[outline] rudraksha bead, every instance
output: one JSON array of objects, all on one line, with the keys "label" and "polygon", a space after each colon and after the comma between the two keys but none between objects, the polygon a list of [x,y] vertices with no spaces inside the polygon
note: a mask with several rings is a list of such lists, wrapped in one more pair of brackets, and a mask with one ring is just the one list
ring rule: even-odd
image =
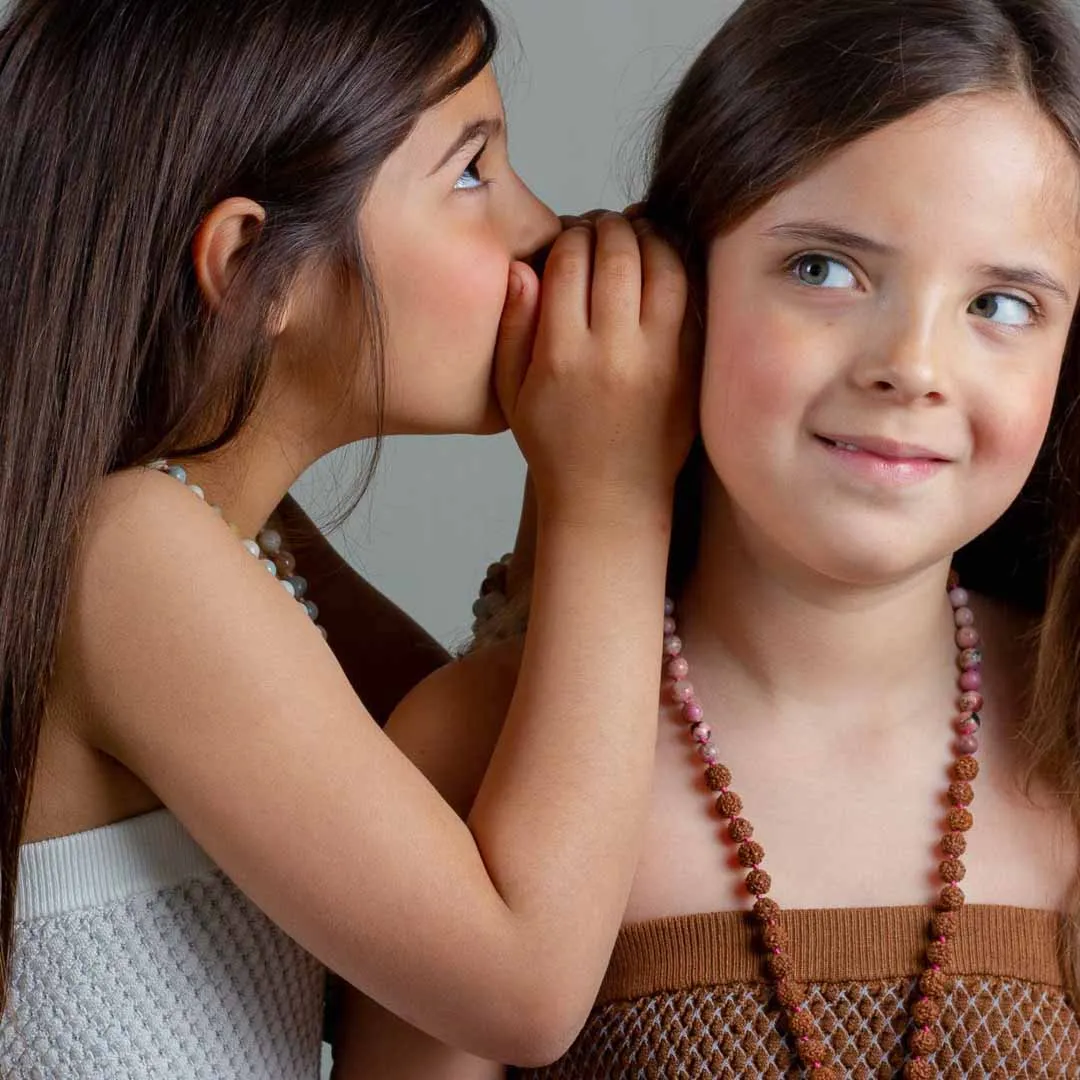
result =
[{"label": "rudraksha bead", "polygon": [[966,870],[961,860],[954,858],[943,860],[939,867],[939,872],[942,880],[948,883],[955,883],[963,880],[966,874]]},{"label": "rudraksha bead", "polygon": [[931,963],[940,967],[946,967],[950,964],[952,957],[952,949],[948,942],[934,941],[929,944],[927,948],[927,958]]},{"label": "rudraksha bead", "polygon": [[975,758],[970,756],[965,756],[957,759],[953,764],[951,771],[952,778],[957,781],[970,782],[977,778],[979,771],[979,765]]},{"label": "rudraksha bead", "polygon": [[916,1023],[924,1026],[936,1023],[940,1018],[942,1009],[940,1003],[932,998],[922,996],[914,1005],[912,1009],[912,1016]]},{"label": "rudraksha bead", "polygon": [[743,803],[739,796],[733,791],[726,791],[719,795],[716,803],[719,813],[725,818],[734,818],[739,816],[743,808]]},{"label": "rudraksha bead", "polygon": [[807,1065],[811,1065],[816,1062],[821,1063],[829,1056],[828,1048],[822,1040],[818,1038],[811,1037],[798,1040],[797,1048],[800,1059]]},{"label": "rudraksha bead", "polygon": [[776,983],[776,990],[777,998],[781,1005],[788,1010],[793,1010],[804,1003],[806,996],[806,986],[786,977]]},{"label": "rudraksha bead", "polygon": [[768,923],[776,920],[780,917],[781,910],[776,902],[770,898],[766,897],[761,897],[755,903],[753,909],[754,915],[763,923]]},{"label": "rudraksha bead", "polygon": [[751,823],[746,818],[735,818],[731,820],[728,830],[730,839],[737,844],[742,843],[750,839],[753,835],[754,829]]},{"label": "rudraksha bead", "polygon": [[934,913],[931,919],[931,927],[934,938],[952,938],[956,933],[959,926],[959,917],[955,911],[940,911]]},{"label": "rudraksha bead", "polygon": [[792,1033],[796,1038],[809,1037],[815,1032],[816,1026],[812,1016],[806,1008],[796,1012],[792,1011],[788,1015],[788,1025]]},{"label": "rudraksha bead", "polygon": [[934,999],[941,999],[945,996],[949,982],[943,972],[927,968],[920,977],[920,989],[926,997]]},{"label": "rudraksha bead", "polygon": [[753,841],[747,841],[739,845],[737,856],[741,865],[746,868],[750,868],[758,866],[764,860],[765,854],[764,848],[759,844]]},{"label": "rudraksha bead", "polygon": [[924,1058],[916,1058],[906,1063],[904,1070],[904,1076],[905,1080],[936,1080],[936,1070],[931,1062]]},{"label": "rudraksha bead", "polygon": [[953,807],[949,812],[947,816],[948,825],[950,830],[956,832],[965,832],[971,829],[973,822],[973,817],[969,811],[958,807]]},{"label": "rudraksha bead", "polygon": [[759,869],[754,869],[747,874],[746,881],[747,887],[751,894],[758,896],[762,896],[769,892],[771,888],[771,879],[769,875],[766,871]]},{"label": "rudraksha bead", "polygon": [[777,924],[772,924],[764,927],[762,931],[762,942],[767,949],[771,950],[786,950],[788,946],[788,935],[786,930],[781,926]]},{"label": "rudraksha bead", "polygon": [[712,764],[705,770],[706,784],[712,791],[719,792],[729,787],[732,781],[732,776],[727,767],[721,764]]},{"label": "rudraksha bead", "polygon": [[794,965],[790,958],[782,953],[778,954],[769,954],[766,958],[766,966],[770,976],[774,981],[787,978],[791,976],[794,969]]},{"label": "rudraksha bead", "polygon": [[962,781],[955,781],[949,786],[948,793],[948,797],[951,803],[955,806],[970,806],[974,799],[974,790],[970,783]]},{"label": "rudraksha bead", "polygon": [[955,911],[960,909],[963,905],[965,901],[965,896],[962,890],[956,884],[951,884],[942,889],[939,900],[939,906],[941,910],[950,911]]},{"label": "rudraksha bead", "polygon": [[963,833],[955,832],[951,832],[944,835],[941,842],[941,848],[946,855],[952,857],[959,857],[966,853],[966,839]]}]

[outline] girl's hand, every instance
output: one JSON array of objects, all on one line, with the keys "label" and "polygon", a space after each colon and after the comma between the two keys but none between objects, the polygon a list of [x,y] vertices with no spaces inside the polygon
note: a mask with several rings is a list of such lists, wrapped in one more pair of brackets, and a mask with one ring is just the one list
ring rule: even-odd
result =
[{"label": "girl's hand", "polygon": [[646,507],[669,506],[674,482],[691,444],[694,431],[695,380],[680,338],[688,292],[685,272],[674,250],[651,231],[647,222],[610,213],[568,229],[556,241],[547,260],[542,287],[526,264],[515,263],[496,358],[496,386],[501,406],[529,464],[540,515],[577,521],[620,521]]}]

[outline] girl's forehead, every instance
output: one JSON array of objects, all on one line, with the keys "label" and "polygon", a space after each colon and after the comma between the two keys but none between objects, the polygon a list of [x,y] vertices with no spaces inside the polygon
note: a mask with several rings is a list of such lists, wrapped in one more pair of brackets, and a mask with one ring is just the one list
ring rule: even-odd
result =
[{"label": "girl's forehead", "polygon": [[787,218],[842,220],[845,227],[892,244],[955,245],[958,253],[1014,245],[1054,252],[1056,259],[1080,248],[1080,161],[1062,132],[1034,103],[1019,95],[970,94],[941,100],[832,152],[804,176],[775,195],[737,229],[769,230]]}]

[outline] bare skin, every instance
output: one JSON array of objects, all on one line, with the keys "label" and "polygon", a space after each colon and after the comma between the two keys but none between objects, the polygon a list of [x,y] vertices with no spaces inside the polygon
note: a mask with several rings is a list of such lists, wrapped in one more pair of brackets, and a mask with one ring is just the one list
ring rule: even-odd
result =
[{"label": "bare skin", "polygon": [[[1052,126],[1022,98],[971,96],[930,107],[838,152],[712,245],[701,430],[712,468],[703,493],[704,528],[700,558],[679,601],[679,626],[694,687],[762,845],[778,903],[789,909],[926,905],[934,897],[956,687],[954,628],[944,588],[952,552],[989,526],[1017,494],[1042,442],[1080,283],[1080,237],[1061,223],[1075,220],[1077,161]],[[1022,788],[1027,766],[1019,739],[1030,663],[1030,625],[1015,614],[977,596],[973,602],[987,657],[977,802],[963,885],[969,903],[1064,911],[1080,863],[1074,825],[1048,790]],[[749,900],[682,725],[668,706],[661,708],[652,802],[625,922],[748,908]],[[458,697],[461,729],[435,732],[404,711],[392,735],[461,809],[466,807],[498,728],[498,703],[512,688],[513,657],[481,654],[435,675],[416,692]],[[342,1070],[339,1078],[447,1076],[459,1080],[499,1077],[501,1066],[442,1047],[357,999],[343,1039],[369,1051],[367,1072]],[[904,479],[924,468],[887,449],[885,461],[839,459],[823,435],[851,443],[882,437],[935,451],[928,480]],[[449,745],[468,745],[456,771],[443,762]],[[997,204],[1017,209],[1010,221],[984,212]],[[602,652],[620,651],[621,637],[609,632]]]},{"label": "bare skin", "polygon": [[[28,840],[85,830],[165,804],[222,869],[283,929],[344,979],[439,1038],[488,1056],[529,1062],[557,1056],[586,1016],[629,893],[651,772],[658,641],[672,486],[693,433],[692,378],[677,349],[687,284],[675,254],[616,215],[560,236],[548,264],[541,312],[539,282],[521,260],[556,235],[558,221],[525,188],[507,163],[499,90],[489,71],[428,113],[378,176],[360,221],[385,302],[388,330],[387,432],[484,432],[509,423],[530,462],[537,488],[536,605],[513,699],[467,825],[385,735],[306,616],[249,556],[218,517],[171,478],[147,471],[116,475],[104,484],[86,525],[55,675]],[[278,347],[269,386],[241,436],[211,460],[191,462],[189,472],[245,536],[254,535],[304,468],[333,447],[373,435],[376,423],[348,300],[314,269],[301,278],[273,325]],[[235,197],[214,208],[194,241],[194,268],[208,303],[220,302],[264,210]],[[607,660],[584,663],[590,644],[617,613],[634,645]],[[589,897],[591,916],[571,949],[551,950],[550,937]],[[479,120],[485,131],[455,150],[461,132]],[[606,879],[598,903],[593,879],[599,865]],[[446,709],[428,698],[433,724]],[[596,828],[575,828],[591,812]]]}]

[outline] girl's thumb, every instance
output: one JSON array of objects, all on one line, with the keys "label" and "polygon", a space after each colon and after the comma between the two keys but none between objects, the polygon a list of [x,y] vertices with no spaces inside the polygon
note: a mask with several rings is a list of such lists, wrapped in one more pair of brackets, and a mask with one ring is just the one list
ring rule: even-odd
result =
[{"label": "girl's thumb", "polygon": [[523,262],[514,262],[510,268],[507,295],[501,320],[495,354],[495,390],[500,407],[508,422],[512,421],[519,392],[528,370],[535,338],[539,305],[539,281],[534,272]]}]

